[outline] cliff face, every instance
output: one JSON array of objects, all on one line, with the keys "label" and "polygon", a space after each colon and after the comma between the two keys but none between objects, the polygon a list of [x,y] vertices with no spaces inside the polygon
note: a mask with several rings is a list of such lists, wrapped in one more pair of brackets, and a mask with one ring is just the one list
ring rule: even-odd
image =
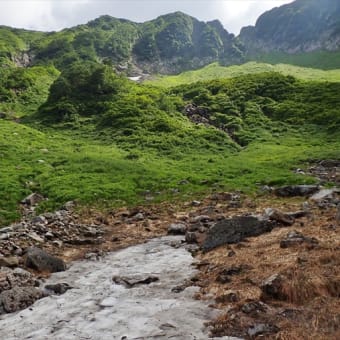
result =
[{"label": "cliff face", "polygon": [[303,52],[309,52],[318,50],[335,51],[340,49],[340,0],[296,0],[295,2],[273,9],[261,15],[258,19],[255,26],[249,26],[242,29],[239,38],[247,50],[247,54],[262,52],[279,51],[291,54]]}]

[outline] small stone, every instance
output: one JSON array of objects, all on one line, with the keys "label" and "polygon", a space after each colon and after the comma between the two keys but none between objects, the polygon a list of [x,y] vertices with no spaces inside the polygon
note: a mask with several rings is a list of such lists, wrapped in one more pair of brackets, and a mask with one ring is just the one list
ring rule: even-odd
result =
[{"label": "small stone", "polygon": [[31,224],[47,224],[47,218],[46,220],[45,216],[41,215],[39,216],[37,216],[33,218],[31,222],[33,223]]},{"label": "small stone", "polygon": [[51,291],[56,294],[59,295],[63,294],[68,290],[74,288],[67,283],[59,283],[55,284],[45,285],[45,287],[44,288],[49,291]]},{"label": "small stone", "polygon": [[191,205],[194,206],[200,206],[201,204],[201,202],[196,200],[195,200],[191,202]]},{"label": "small stone", "polygon": [[234,291],[227,291],[222,295],[217,297],[216,300],[217,303],[238,302],[240,298],[239,297],[238,293]]},{"label": "small stone", "polygon": [[133,220],[137,221],[141,221],[144,220],[144,214],[140,212],[133,216]]},{"label": "small stone", "polygon": [[48,233],[44,233],[46,234],[44,235],[46,239],[50,240],[54,238],[55,237],[53,233],[51,232],[46,232]]},{"label": "small stone", "polygon": [[40,237],[40,236],[33,232],[32,232],[27,235],[27,236],[33,240],[37,242],[41,242],[40,243],[44,242],[44,239]]},{"label": "small stone", "polygon": [[285,300],[287,297],[282,288],[284,283],[285,279],[282,275],[278,274],[273,274],[273,275],[266,279],[262,284],[260,288],[261,288],[263,297],[268,297],[281,300]]}]

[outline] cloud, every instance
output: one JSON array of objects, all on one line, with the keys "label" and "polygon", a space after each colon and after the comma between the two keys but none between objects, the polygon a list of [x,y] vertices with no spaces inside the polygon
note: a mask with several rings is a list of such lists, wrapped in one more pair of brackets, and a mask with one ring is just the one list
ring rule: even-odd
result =
[{"label": "cloud", "polygon": [[199,19],[205,21],[216,19],[220,20],[229,32],[238,33],[241,27],[247,25],[254,24],[258,16],[268,9],[287,3],[294,1],[291,0],[218,0],[109,0],[15,0],[0,0],[0,24],[31,29],[48,30],[59,30],[63,28],[85,23],[101,15],[108,14],[115,17],[124,18],[139,22],[153,19],[157,16],[176,11],[182,11]]}]

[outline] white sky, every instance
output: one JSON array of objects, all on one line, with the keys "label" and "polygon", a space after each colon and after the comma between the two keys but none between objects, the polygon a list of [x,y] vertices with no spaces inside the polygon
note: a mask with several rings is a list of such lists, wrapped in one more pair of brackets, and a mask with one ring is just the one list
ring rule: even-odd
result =
[{"label": "white sky", "polygon": [[254,25],[257,18],[265,11],[293,1],[294,0],[170,0],[74,0],[0,0],[0,25],[40,30],[59,30],[63,28],[85,23],[101,15],[107,14],[114,17],[130,19],[130,20],[140,22],[153,19],[160,15],[176,11],[181,11],[203,21],[207,21],[215,19],[219,19],[227,30],[231,33],[238,34],[241,27],[249,25]]}]

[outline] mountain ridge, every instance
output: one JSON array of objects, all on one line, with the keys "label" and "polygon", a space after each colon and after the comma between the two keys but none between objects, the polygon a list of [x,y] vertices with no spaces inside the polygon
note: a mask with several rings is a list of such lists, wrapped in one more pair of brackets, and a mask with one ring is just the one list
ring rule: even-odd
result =
[{"label": "mountain ridge", "polygon": [[[340,63],[337,57],[340,47],[340,1],[327,0],[321,4],[316,1],[298,0],[263,13],[258,19],[255,25],[242,28],[239,36],[229,33],[218,19],[204,22],[182,12],[176,12],[163,15],[149,21],[138,23],[125,19],[104,15],[83,24],[55,32],[41,32],[0,26],[0,65],[32,66],[51,63],[60,70],[75,61],[89,60],[111,64],[130,75],[148,73],[172,74],[205,66],[213,62],[218,62],[223,65],[241,64],[247,61],[277,61],[283,63],[287,60],[296,65],[326,68],[340,68]],[[321,57],[312,59],[313,53],[322,53]]]}]

